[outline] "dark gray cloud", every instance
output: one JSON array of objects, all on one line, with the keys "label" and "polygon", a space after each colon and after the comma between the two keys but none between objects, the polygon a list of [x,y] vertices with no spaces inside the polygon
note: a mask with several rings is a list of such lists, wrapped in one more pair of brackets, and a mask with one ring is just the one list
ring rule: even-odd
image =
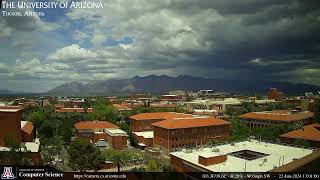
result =
[{"label": "dark gray cloud", "polygon": [[[170,1],[146,0],[129,1],[125,0],[110,0],[104,1],[104,9],[91,10],[77,9],[69,10],[65,18],[71,23],[67,26],[74,29],[74,33],[68,34],[74,41],[66,43],[58,48],[47,49],[42,57],[27,57],[27,62],[17,63],[14,68],[15,77],[22,77],[46,79],[54,79],[78,81],[100,80],[110,78],[125,78],[137,75],[163,74],[168,75],[190,75],[224,79],[270,80],[320,84],[319,76],[314,74],[320,72],[320,1],[314,0],[293,0],[289,1],[269,0],[245,0],[237,1],[215,0],[203,0],[199,1],[187,0],[174,0]],[[0,38],[8,35],[12,31],[34,31],[39,28],[37,24],[42,26],[43,22],[37,19],[28,19],[24,22],[20,19],[0,19],[0,25],[5,24],[9,29],[0,30]],[[134,43],[127,45],[105,46],[107,41],[118,41],[126,37],[130,37]],[[25,43],[17,41],[10,48],[18,48]],[[37,63],[37,67],[31,66],[30,62]],[[31,50],[25,49],[26,53]]]}]

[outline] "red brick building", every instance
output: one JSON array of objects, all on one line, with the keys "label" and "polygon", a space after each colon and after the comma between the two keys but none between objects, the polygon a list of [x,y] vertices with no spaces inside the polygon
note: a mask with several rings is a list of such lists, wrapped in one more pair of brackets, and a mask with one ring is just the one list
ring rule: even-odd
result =
[{"label": "red brick building", "polygon": [[268,99],[273,99],[277,101],[280,101],[284,99],[285,98],[284,93],[280,91],[276,88],[270,88],[270,89],[267,93]]},{"label": "red brick building", "polygon": [[82,121],[75,124],[75,127],[77,131],[77,135],[81,138],[87,139],[93,141],[91,142],[96,142],[100,140],[104,140],[108,142],[110,146],[117,150],[119,150],[123,149],[127,147],[127,133],[119,128],[119,127],[109,122],[105,121]]},{"label": "red brick building", "polygon": [[140,132],[133,132],[134,138],[138,141],[138,145],[142,148],[151,147],[153,147],[153,131],[142,131]]},{"label": "red brick building", "polygon": [[294,110],[273,110],[275,111],[254,112],[243,114],[239,116],[242,123],[246,124],[251,129],[259,127],[266,127],[276,125],[280,125],[291,124],[296,122],[300,122],[304,124],[305,125],[311,124],[313,120],[313,113],[308,111],[304,111],[302,112]]},{"label": "red brick building", "polygon": [[229,129],[230,122],[225,121],[220,119],[209,117],[203,117],[197,118],[193,117],[189,118],[173,119],[169,119],[157,122],[152,124],[154,127],[154,146],[167,151],[172,151],[183,148],[190,147],[202,146],[207,144],[208,142],[216,140],[224,140],[228,139],[230,134]]},{"label": "red brick building", "polygon": [[3,106],[5,107],[0,107],[0,146],[4,146],[5,144],[5,139],[11,137],[9,138],[13,138],[19,143],[23,142],[22,141],[21,127],[20,120],[21,111],[20,107],[16,106]]},{"label": "red brick building", "polygon": [[315,123],[310,125],[305,126],[301,129],[296,130],[283,134],[280,136],[280,140],[285,143],[293,143],[297,140],[304,140],[309,142],[311,146],[316,147],[320,147],[320,125],[319,123]]},{"label": "red brick building", "polygon": [[156,112],[152,113],[143,113],[135,115],[129,117],[130,121],[130,125],[132,132],[147,131],[152,131],[152,127],[151,124],[164,120],[168,119],[181,118],[185,118],[192,117],[192,115],[188,114],[179,113],[171,112]]},{"label": "red brick building", "polygon": [[35,129],[32,123],[28,121],[20,121],[20,118],[22,109],[16,106],[3,106],[5,107],[0,107],[0,151],[9,151],[10,149],[11,148],[7,147],[5,143],[7,138],[13,138],[16,142],[21,144],[25,147],[28,152],[26,152],[26,156],[30,158],[35,165],[39,165],[41,162],[40,147],[40,143],[39,139],[35,137]]}]

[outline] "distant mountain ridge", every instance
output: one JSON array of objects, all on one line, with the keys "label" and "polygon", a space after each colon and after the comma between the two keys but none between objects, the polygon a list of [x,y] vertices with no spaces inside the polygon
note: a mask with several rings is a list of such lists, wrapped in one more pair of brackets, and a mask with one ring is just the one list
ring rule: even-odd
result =
[{"label": "distant mountain ridge", "polygon": [[20,92],[17,92],[5,89],[0,89],[0,94],[16,94]]},{"label": "distant mountain ridge", "polygon": [[92,95],[115,94],[140,93],[147,93],[160,94],[167,93],[172,90],[176,90],[197,91],[201,89],[211,89],[222,92],[228,92],[248,94],[265,94],[268,89],[272,87],[278,88],[287,94],[300,94],[306,91],[310,91],[314,92],[319,90],[320,86],[305,84],[295,84],[287,82],[259,81],[231,80],[211,79],[199,77],[187,76],[186,75],[175,77],[150,75],[143,77],[136,76],[129,79],[114,79],[98,81],[93,81],[88,83],[74,82],[64,84],[49,91],[44,94],[51,95],[65,95],[69,96]]}]

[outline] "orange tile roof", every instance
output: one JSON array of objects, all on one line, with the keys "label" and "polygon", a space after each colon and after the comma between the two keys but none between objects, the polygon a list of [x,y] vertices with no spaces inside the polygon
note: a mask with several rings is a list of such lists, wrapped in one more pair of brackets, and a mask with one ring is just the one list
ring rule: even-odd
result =
[{"label": "orange tile roof", "polygon": [[22,127],[22,131],[28,134],[31,134],[33,131],[34,127],[32,122],[28,121],[26,121],[26,124]]},{"label": "orange tile roof", "polygon": [[167,129],[177,129],[184,128],[201,127],[214,126],[221,125],[225,125],[230,124],[230,123],[221,119],[219,119],[211,117],[208,117],[204,118],[196,118],[178,119],[170,119],[157,122],[152,124],[154,126],[155,126]]},{"label": "orange tile roof", "polygon": [[177,118],[185,118],[192,117],[192,115],[188,114],[179,113],[171,112],[155,112],[151,113],[143,113],[135,115],[129,117],[130,119],[139,120],[161,120]]},{"label": "orange tile roof", "polygon": [[83,121],[79,122],[74,125],[76,129],[102,129],[115,128],[119,128],[119,127],[109,122],[105,121]]},{"label": "orange tile roof", "polygon": [[113,107],[117,108],[116,109],[120,111],[123,110],[129,110],[129,111],[133,109],[129,107],[125,104],[113,104]]},{"label": "orange tile roof", "polygon": [[267,120],[278,121],[282,121],[286,122],[297,121],[313,117],[313,113],[308,111],[303,112],[291,113],[293,114],[288,113],[291,111],[283,110],[275,110],[277,111],[259,112],[252,112],[240,115],[239,117],[245,119]]},{"label": "orange tile roof", "polygon": [[[56,111],[56,112],[63,113],[68,113],[77,112],[84,113],[84,109],[82,108],[62,108],[57,110]],[[87,113],[93,112],[93,108],[88,108],[87,112],[89,112]]]},{"label": "orange tile roof", "polygon": [[283,134],[279,137],[281,137],[296,139],[300,139],[316,141],[320,141],[320,125],[319,123],[315,123],[310,125],[304,126],[303,130],[301,129],[292,131],[285,134]]},{"label": "orange tile roof", "polygon": [[12,110],[22,110],[25,108],[21,106],[0,106],[0,109],[5,110],[5,109]]}]

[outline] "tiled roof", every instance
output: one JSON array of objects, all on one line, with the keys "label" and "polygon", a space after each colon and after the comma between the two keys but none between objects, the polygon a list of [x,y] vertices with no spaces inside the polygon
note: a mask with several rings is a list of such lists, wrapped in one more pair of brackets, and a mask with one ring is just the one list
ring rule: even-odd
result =
[{"label": "tiled roof", "polygon": [[121,111],[122,110],[132,110],[132,108],[131,108],[125,104],[124,105],[120,104],[113,104],[113,108],[114,106],[117,110]]},{"label": "tiled roof", "polygon": [[22,110],[23,108],[19,106],[0,106],[0,112],[16,112]]},{"label": "tiled roof", "polygon": [[289,122],[301,120],[313,117],[313,113],[308,111],[303,112],[299,112],[291,113],[290,111],[284,110],[278,110],[274,111],[258,112],[252,112],[240,115],[239,117],[245,119],[267,120],[268,120]]},{"label": "tiled roof", "polygon": [[33,124],[31,123],[33,122],[27,121],[25,122],[23,127],[21,127],[22,131],[28,134],[31,134],[34,128]]},{"label": "tiled roof", "polygon": [[316,141],[320,141],[320,124],[318,123],[317,123],[309,125],[303,127],[305,128],[301,129],[292,131],[285,134],[282,134],[281,137],[296,139],[300,139]]},{"label": "tiled roof", "polygon": [[135,115],[129,117],[130,119],[139,120],[156,120],[154,119],[161,120],[177,118],[185,118],[192,117],[192,115],[188,114],[179,113],[171,112],[154,112],[152,113],[143,113]]},{"label": "tiled roof", "polygon": [[184,128],[199,127],[214,126],[219,125],[223,125],[230,124],[230,123],[221,119],[214,118],[210,117],[207,117],[203,118],[195,118],[177,119],[170,119],[157,122],[152,124],[154,126],[161,127],[167,129],[175,129]]},{"label": "tiled roof", "polygon": [[104,129],[113,128],[117,128],[119,127],[109,122],[105,121],[82,121],[75,124],[75,126],[76,129]]},{"label": "tiled roof", "polygon": [[[56,110],[56,112],[63,113],[67,113],[78,112],[83,113],[84,111],[84,109],[82,108],[63,108]],[[93,108],[88,108],[87,111],[88,113],[93,112]]]}]

